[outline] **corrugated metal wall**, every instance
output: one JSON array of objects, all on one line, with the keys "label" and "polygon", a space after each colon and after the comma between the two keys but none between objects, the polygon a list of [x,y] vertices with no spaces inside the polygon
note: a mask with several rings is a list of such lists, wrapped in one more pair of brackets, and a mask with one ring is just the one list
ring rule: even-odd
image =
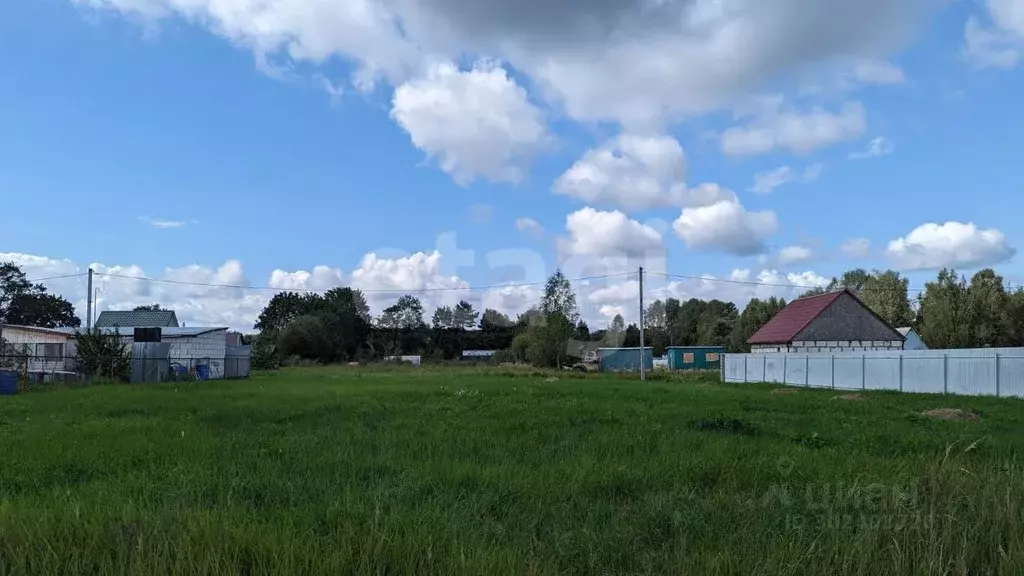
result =
[{"label": "corrugated metal wall", "polygon": [[850,390],[895,390],[907,392],[1024,397],[1024,348],[984,348],[978,349],[859,352],[824,354],[726,354],[722,372],[724,382],[769,382],[811,387]]}]

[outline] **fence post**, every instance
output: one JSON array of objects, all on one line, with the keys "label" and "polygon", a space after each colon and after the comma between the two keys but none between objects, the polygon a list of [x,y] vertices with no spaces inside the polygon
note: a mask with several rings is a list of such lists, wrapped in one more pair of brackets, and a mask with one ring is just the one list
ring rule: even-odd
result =
[{"label": "fence post", "polygon": [[898,359],[899,383],[899,391],[902,392],[903,390],[903,358],[902,354],[899,354]]},{"label": "fence post", "polygon": [[866,389],[866,354],[862,354],[862,391]]},{"label": "fence post", "polygon": [[743,378],[744,383],[746,383],[748,379],[747,374],[747,365],[748,355],[745,354],[743,357],[744,359],[744,380]]},{"label": "fence post", "polygon": [[943,360],[943,393],[948,395],[948,354],[944,353],[942,358]]},{"label": "fence post", "polygon": [[809,354],[805,354],[805,381],[804,383],[805,387],[809,387]]},{"label": "fence post", "polygon": [[784,360],[783,367],[783,383],[788,384],[788,373],[787,375],[788,367],[788,354],[784,354],[783,359]]},{"label": "fence post", "polygon": [[830,355],[830,361],[831,387],[834,391],[835,387],[835,358],[834,354]]},{"label": "fence post", "polygon": [[767,365],[767,355],[766,353],[763,357],[762,382],[767,382],[767,375],[766,371]]},{"label": "fence post", "polygon": [[1000,398],[1000,355],[997,351],[995,354],[995,369],[996,391],[996,396]]}]

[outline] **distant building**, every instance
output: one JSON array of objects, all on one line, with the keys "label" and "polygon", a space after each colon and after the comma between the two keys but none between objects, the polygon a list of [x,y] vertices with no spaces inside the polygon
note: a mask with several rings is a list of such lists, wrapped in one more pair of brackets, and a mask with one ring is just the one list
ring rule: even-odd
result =
[{"label": "distant building", "polygon": [[640,371],[641,361],[645,369],[649,371],[654,369],[653,347],[645,347],[642,351],[638,346],[628,348],[599,348],[597,352],[600,372]]},{"label": "distant building", "polygon": [[461,356],[461,360],[476,361],[489,361],[494,355],[496,351],[494,350],[463,350]]},{"label": "distant building", "polygon": [[95,323],[95,327],[102,328],[119,327],[128,328],[141,327],[145,328],[156,327],[164,328],[168,327],[175,328],[179,327],[175,312],[171,310],[144,310],[136,311],[105,311],[101,312]]},{"label": "distant building", "polygon": [[844,290],[795,300],[778,313],[747,341],[753,353],[790,352],[821,352],[895,350],[903,349],[905,337],[883,320],[850,291]]},{"label": "distant building", "polygon": [[916,331],[911,327],[901,327],[896,330],[905,337],[904,350],[928,350],[928,348]]}]

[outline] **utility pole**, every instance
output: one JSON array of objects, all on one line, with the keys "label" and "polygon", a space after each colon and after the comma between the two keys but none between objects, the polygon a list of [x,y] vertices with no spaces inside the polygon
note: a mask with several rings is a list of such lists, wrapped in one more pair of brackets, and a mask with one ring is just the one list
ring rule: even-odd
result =
[{"label": "utility pole", "polygon": [[643,269],[642,265],[639,269],[639,304],[640,308],[639,313],[640,351],[640,377],[641,381],[646,381],[645,358],[644,321],[643,285]]},{"label": "utility pole", "polygon": [[93,293],[93,269],[90,267],[88,271],[87,300],[87,308],[86,323],[87,332],[91,332],[92,324]]}]

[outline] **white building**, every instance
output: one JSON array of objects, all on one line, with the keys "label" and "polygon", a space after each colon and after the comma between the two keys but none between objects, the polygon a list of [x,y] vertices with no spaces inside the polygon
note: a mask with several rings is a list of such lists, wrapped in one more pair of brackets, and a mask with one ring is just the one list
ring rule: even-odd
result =
[{"label": "white building", "polygon": [[4,325],[0,330],[0,336],[6,344],[0,352],[0,366],[23,369],[33,372],[53,373],[73,370],[73,361],[69,361],[67,355],[67,345],[70,338],[68,334],[60,329],[56,329],[13,325]]},{"label": "white building", "polygon": [[928,348],[919,335],[912,327],[901,327],[896,330],[905,337],[904,350],[928,350]]}]

